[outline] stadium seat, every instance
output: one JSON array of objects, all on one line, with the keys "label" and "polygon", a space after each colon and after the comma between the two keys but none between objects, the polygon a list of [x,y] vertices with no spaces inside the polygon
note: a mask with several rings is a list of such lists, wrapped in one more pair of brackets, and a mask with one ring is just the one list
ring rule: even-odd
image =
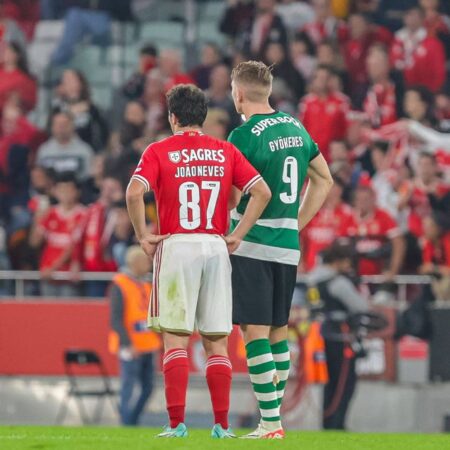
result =
[{"label": "stadium seat", "polygon": [[226,7],[226,2],[220,1],[208,1],[204,6],[202,5],[200,9],[200,13],[202,21],[208,21],[216,23],[220,20]]},{"label": "stadium seat", "polygon": [[94,86],[92,90],[92,95],[94,103],[103,111],[107,111],[111,108],[113,91],[112,87],[108,84],[109,85],[102,85]]},{"label": "stadium seat", "polygon": [[142,24],[140,31],[140,40],[145,41],[154,42],[157,46],[162,41],[168,43],[170,43],[174,46],[181,46],[183,39],[183,24],[178,22],[164,21],[156,21]]},{"label": "stadium seat", "polygon": [[218,26],[216,22],[203,21],[199,23],[197,33],[198,31],[198,37],[199,43],[212,42],[222,46],[226,44],[226,36],[218,30]]},{"label": "stadium seat", "polygon": [[[62,402],[56,418],[56,424],[62,424],[66,416],[69,402],[73,397],[76,401],[81,420],[84,425],[91,424],[99,424],[102,415],[105,399],[108,398],[114,411],[118,411],[118,406],[115,398],[116,392],[112,389],[109,376],[101,359],[95,351],[83,349],[71,349],[64,352],[64,363],[65,371],[69,384],[69,389],[66,396]],[[96,389],[86,389],[81,386],[78,376],[80,369],[91,367],[97,371],[100,382],[100,386]],[[93,414],[87,414],[82,398],[95,398],[97,401]]]},{"label": "stadium seat", "polygon": [[43,21],[40,21],[37,23],[34,35],[34,41],[46,41],[57,42],[61,37],[63,33],[64,27],[64,21],[60,20],[47,20]]}]

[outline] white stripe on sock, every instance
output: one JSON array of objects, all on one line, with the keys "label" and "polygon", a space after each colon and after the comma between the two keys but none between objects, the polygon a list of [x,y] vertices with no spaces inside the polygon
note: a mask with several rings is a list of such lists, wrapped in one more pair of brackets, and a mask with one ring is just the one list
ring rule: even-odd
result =
[{"label": "white stripe on sock", "polygon": [[247,359],[247,363],[248,367],[251,367],[265,363],[273,360],[272,353],[268,353],[266,354],[261,355]]},{"label": "white stripe on sock", "polygon": [[283,353],[273,354],[273,358],[275,362],[282,362],[289,361],[290,359],[290,352],[285,352]]},{"label": "white stripe on sock", "polygon": [[266,393],[261,393],[255,392],[255,395],[258,401],[271,401],[276,400],[277,396],[277,394],[275,390],[274,392]]},{"label": "white stripe on sock", "polygon": [[290,370],[277,370],[277,374],[279,378],[280,381],[284,381],[288,379]]},{"label": "white stripe on sock", "polygon": [[273,382],[274,376],[276,373],[275,369],[270,371],[259,374],[250,374],[250,378],[252,383],[257,384],[265,384]]},{"label": "white stripe on sock", "polygon": [[269,418],[276,417],[280,416],[280,413],[279,408],[274,408],[270,409],[260,409],[260,410],[263,420],[265,416],[266,417]]}]

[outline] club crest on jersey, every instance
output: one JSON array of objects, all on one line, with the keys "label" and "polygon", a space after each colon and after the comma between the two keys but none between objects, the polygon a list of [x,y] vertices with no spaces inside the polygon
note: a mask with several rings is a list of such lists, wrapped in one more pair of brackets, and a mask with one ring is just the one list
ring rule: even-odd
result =
[{"label": "club crest on jersey", "polygon": [[180,162],[181,160],[181,152],[179,151],[168,152],[169,160],[172,162],[176,164]]}]

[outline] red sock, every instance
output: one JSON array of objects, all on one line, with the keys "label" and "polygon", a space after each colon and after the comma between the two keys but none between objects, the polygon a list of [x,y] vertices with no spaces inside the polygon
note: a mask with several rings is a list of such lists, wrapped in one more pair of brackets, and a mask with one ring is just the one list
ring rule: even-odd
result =
[{"label": "red sock", "polygon": [[165,392],[167,408],[170,421],[170,428],[176,428],[180,423],[184,423],[185,413],[186,395],[188,383],[189,368],[187,354],[186,350],[182,349],[173,349],[166,352],[164,356],[163,368],[165,387]]},{"label": "red sock", "polygon": [[215,424],[220,424],[225,429],[229,428],[228,419],[232,374],[232,367],[229,358],[223,356],[215,355],[208,358],[206,369],[206,377],[210,393],[215,420]]}]

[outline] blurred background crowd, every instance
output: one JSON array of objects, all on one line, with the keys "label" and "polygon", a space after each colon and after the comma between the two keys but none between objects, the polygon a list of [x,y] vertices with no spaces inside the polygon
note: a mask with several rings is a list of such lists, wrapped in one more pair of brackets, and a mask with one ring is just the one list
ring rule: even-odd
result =
[{"label": "blurred background crowd", "polygon": [[[206,91],[210,108],[203,131],[224,140],[240,122],[230,94],[230,70],[236,63],[251,58],[273,65],[274,84],[271,105],[300,118],[329,163],[335,182],[326,204],[301,236],[303,254],[299,272],[309,272],[318,264],[320,252],[339,237],[350,239],[355,250],[355,266],[359,275],[382,275],[388,283],[397,274],[430,274],[438,278],[450,277],[450,16],[450,2],[440,0],[332,0],[178,1],[2,0],[0,10],[0,269],[41,270],[42,282],[28,285],[29,294],[52,296],[103,296],[107,283],[100,281],[79,282],[79,272],[114,272],[124,264],[125,252],[134,240],[124,201],[124,192],[131,173],[148,144],[169,134],[164,94],[177,83],[194,83]],[[149,226],[156,229],[156,210],[150,193],[147,204]],[[66,272],[68,281],[54,280],[55,272]],[[9,294],[14,287],[3,281],[0,292]]]}]

